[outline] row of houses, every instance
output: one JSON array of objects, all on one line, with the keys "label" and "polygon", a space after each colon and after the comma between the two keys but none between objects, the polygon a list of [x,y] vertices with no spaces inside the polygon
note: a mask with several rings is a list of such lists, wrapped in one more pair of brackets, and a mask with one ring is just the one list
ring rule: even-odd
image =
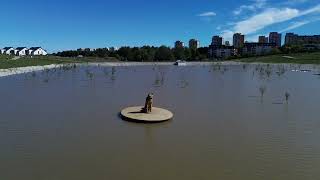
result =
[{"label": "row of houses", "polygon": [[47,51],[40,47],[33,47],[29,48],[25,47],[19,47],[15,48],[11,47],[6,47],[2,49],[0,49],[0,54],[12,55],[17,56],[29,56],[46,55],[48,54]]}]

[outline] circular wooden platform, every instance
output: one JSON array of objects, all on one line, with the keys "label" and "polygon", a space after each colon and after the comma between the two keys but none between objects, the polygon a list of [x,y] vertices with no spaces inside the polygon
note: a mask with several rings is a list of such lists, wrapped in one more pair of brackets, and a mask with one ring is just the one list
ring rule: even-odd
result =
[{"label": "circular wooden platform", "polygon": [[126,108],[121,111],[121,117],[125,120],[137,122],[148,123],[148,122],[151,123],[167,121],[172,119],[173,117],[173,113],[165,109],[154,107],[152,108],[152,112],[150,113],[145,113],[141,111],[143,107],[141,106],[137,106],[135,107],[130,107]]}]

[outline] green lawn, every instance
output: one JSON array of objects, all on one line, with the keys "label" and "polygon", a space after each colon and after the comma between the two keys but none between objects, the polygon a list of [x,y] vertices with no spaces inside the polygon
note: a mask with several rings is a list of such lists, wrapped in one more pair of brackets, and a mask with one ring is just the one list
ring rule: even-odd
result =
[{"label": "green lawn", "polygon": [[13,61],[14,56],[0,55],[0,69],[4,69],[22,67],[33,66],[37,66],[54,64],[58,64],[77,63],[96,62],[112,61],[113,59],[92,58],[67,58],[52,56],[35,56],[31,58],[32,57],[21,57],[20,59],[14,60]]},{"label": "green lawn", "polygon": [[[288,54],[274,55],[266,56],[254,57],[238,59],[237,61],[244,62],[253,63],[253,62],[272,63],[286,63],[305,64],[320,64],[320,52],[317,52],[313,53],[306,53]],[[283,56],[287,56],[292,57],[294,58],[287,58]]]}]

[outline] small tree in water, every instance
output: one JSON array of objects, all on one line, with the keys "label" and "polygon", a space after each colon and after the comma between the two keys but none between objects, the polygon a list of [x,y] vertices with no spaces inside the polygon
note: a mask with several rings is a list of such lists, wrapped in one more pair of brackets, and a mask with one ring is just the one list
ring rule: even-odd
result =
[{"label": "small tree in water", "polygon": [[262,98],[264,96],[266,89],[266,87],[265,86],[261,86],[259,89],[261,96]]},{"label": "small tree in water", "polygon": [[244,65],[242,66],[244,71],[246,68],[246,64],[242,64]]},{"label": "small tree in water", "polygon": [[261,86],[259,89],[261,97],[262,100],[266,91],[266,87],[265,86]]},{"label": "small tree in water", "polygon": [[289,92],[287,92],[286,91],[285,96],[286,103],[288,103],[290,96]]}]

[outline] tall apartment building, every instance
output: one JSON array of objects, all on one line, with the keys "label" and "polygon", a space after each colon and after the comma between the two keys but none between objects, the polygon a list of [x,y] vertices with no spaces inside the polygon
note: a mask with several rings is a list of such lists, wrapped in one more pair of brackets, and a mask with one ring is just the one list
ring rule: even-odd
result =
[{"label": "tall apartment building", "polygon": [[271,32],[269,35],[269,43],[275,43],[276,45],[276,47],[281,47],[281,41],[282,35],[280,33],[276,32]]},{"label": "tall apartment building", "polygon": [[301,36],[298,35],[293,33],[287,33],[285,37],[285,45],[301,45],[316,44],[320,44],[320,35]]},{"label": "tall apartment building", "polygon": [[244,44],[244,42],[245,36],[240,33],[237,33],[233,35],[233,46],[236,48],[242,48]]},{"label": "tall apartment building", "polygon": [[274,47],[275,49],[276,45],[275,43],[245,43],[241,53],[243,55],[263,55],[271,53],[273,49]]},{"label": "tall apartment building", "polygon": [[181,41],[176,41],[175,44],[175,48],[184,48],[184,43]]},{"label": "tall apartment building", "polygon": [[264,36],[259,36],[258,41],[260,43],[268,43],[268,37]]},{"label": "tall apartment building", "polygon": [[214,36],[212,37],[212,41],[211,45],[220,46],[223,44],[223,38],[219,36]]},{"label": "tall apartment building", "polygon": [[218,45],[210,45],[209,48],[209,56],[212,58],[221,59],[225,59],[230,57],[235,56],[238,54],[238,49],[234,48],[234,46]]},{"label": "tall apartment building", "polygon": [[198,49],[200,46],[200,41],[195,39],[191,39],[189,42],[189,48],[192,49]]}]

